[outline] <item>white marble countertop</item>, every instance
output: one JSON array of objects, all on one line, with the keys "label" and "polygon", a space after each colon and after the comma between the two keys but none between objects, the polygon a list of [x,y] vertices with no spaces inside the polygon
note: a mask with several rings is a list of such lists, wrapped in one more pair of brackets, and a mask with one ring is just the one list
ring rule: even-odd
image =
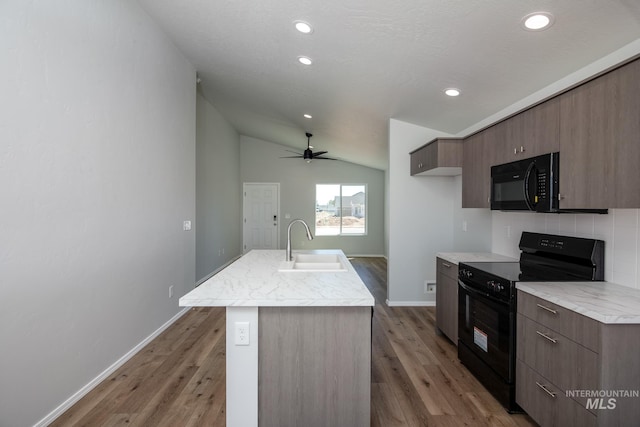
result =
[{"label": "white marble countertop", "polygon": [[266,306],[371,306],[375,304],[374,298],[366,287],[349,261],[341,250],[294,251],[294,253],[315,253],[338,254],[347,267],[347,271],[337,272],[279,272],[278,269],[285,259],[285,250],[252,250],[184,296],[179,301],[179,306],[249,306],[253,307]]},{"label": "white marble countertop", "polygon": [[607,282],[518,282],[515,287],[522,291],[581,314],[603,323],[612,324],[640,324],[640,290]]},{"label": "white marble countertop", "polygon": [[518,262],[517,259],[502,255],[485,252],[441,252],[436,254],[437,257],[457,265],[461,262]]}]

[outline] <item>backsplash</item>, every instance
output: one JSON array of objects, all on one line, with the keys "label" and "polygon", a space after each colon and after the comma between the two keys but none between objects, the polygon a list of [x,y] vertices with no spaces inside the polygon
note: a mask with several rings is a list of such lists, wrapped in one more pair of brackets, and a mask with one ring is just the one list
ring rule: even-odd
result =
[{"label": "backsplash", "polygon": [[604,215],[592,214],[544,214],[528,212],[508,212],[492,211],[492,252],[518,258],[520,251],[518,247],[521,232],[526,231],[599,239],[605,241],[605,280],[611,282],[630,287],[640,289],[640,278],[638,274],[638,266],[640,262],[640,254],[638,250],[640,209],[610,209],[608,214]]}]

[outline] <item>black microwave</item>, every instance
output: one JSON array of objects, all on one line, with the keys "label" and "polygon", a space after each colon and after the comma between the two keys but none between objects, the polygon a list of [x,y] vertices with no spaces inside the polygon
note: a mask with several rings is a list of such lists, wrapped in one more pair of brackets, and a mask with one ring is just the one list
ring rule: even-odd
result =
[{"label": "black microwave", "polygon": [[553,212],[558,210],[558,183],[559,153],[556,152],[491,167],[491,210],[524,210],[540,212]]},{"label": "black microwave", "polygon": [[570,212],[608,213],[606,209],[560,209],[559,188],[559,153],[555,152],[491,167],[491,201],[490,206],[492,210],[515,211],[524,210],[528,211],[557,213]]}]

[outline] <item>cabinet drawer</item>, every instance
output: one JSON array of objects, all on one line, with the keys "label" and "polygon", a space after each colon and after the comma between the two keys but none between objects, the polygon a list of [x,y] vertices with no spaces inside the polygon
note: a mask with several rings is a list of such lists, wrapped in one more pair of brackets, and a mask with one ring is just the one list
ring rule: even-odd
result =
[{"label": "cabinet drawer", "polygon": [[[561,389],[563,393],[567,390],[595,390],[599,388],[599,358],[598,354],[582,346],[562,335],[518,313],[517,320],[517,358],[532,368],[541,375],[548,379]],[[581,404],[586,406],[586,398],[575,398]]]},{"label": "cabinet drawer", "polygon": [[455,280],[457,285],[458,275],[458,266],[453,263],[437,257],[437,271],[450,278]]},{"label": "cabinet drawer", "polygon": [[560,387],[558,387],[532,369],[519,359],[516,368],[516,401],[538,424],[545,427],[550,426],[597,426],[597,417],[575,401],[565,396],[565,391]]},{"label": "cabinet drawer", "polygon": [[600,323],[585,316],[519,290],[518,292],[517,307],[518,312],[544,326],[596,352],[599,352],[600,344]]}]

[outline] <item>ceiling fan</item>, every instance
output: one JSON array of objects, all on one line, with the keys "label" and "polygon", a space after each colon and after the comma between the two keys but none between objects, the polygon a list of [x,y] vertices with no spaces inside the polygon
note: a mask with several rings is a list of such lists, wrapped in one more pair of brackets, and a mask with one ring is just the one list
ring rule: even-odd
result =
[{"label": "ceiling fan", "polygon": [[290,150],[285,150],[297,154],[296,156],[286,156],[280,158],[301,158],[305,159],[308,164],[314,159],[338,160],[334,158],[324,157],[322,156],[329,151],[320,151],[313,154],[312,148],[313,148],[310,144],[310,139],[313,135],[308,132],[304,134],[308,137],[308,144],[307,149],[304,150],[304,153],[300,153]]}]

